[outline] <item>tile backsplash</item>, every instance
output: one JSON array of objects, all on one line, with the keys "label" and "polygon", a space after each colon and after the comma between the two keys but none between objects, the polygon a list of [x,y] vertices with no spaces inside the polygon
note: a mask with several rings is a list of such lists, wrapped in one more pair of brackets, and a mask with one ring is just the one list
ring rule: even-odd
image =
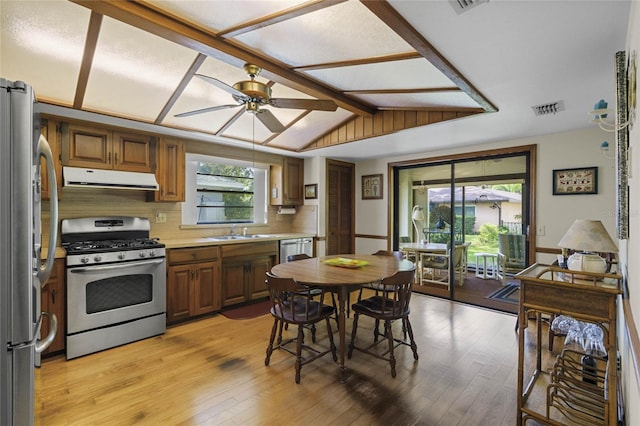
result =
[{"label": "tile backsplash", "polygon": [[[145,192],[132,190],[88,189],[81,188],[77,189],[65,188],[62,192],[62,199],[59,203],[59,219],[83,217],[116,216],[126,216],[147,217],[151,223],[151,236],[163,239],[188,238],[226,234],[229,230],[228,226],[211,225],[211,226],[181,227],[182,203],[161,203],[147,202]],[[299,206],[293,215],[277,215],[278,207],[268,206],[267,225],[248,225],[249,233],[276,233],[299,232],[317,234],[317,206]],[[47,246],[48,240],[49,212],[49,201],[44,201],[42,207],[43,244]],[[158,211],[166,215],[166,223],[156,223],[156,215]]]}]

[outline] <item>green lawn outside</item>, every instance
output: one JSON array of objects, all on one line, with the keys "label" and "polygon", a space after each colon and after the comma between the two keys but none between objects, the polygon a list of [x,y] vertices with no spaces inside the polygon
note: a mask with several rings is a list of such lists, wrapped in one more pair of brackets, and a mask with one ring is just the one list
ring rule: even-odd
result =
[{"label": "green lawn outside", "polygon": [[498,254],[498,244],[497,240],[489,244],[484,244],[480,242],[480,235],[465,235],[465,242],[471,243],[468,248],[467,255],[467,260],[468,264],[475,264],[476,260],[475,255],[477,253],[491,253]]}]

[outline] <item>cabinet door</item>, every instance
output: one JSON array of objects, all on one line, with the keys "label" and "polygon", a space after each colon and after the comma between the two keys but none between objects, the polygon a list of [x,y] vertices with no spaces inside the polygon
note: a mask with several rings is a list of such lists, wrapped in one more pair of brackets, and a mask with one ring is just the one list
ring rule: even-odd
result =
[{"label": "cabinet door", "polygon": [[283,161],[283,203],[289,205],[299,205],[303,204],[304,165],[304,160],[291,158],[285,158]]},{"label": "cabinet door", "polygon": [[228,306],[246,301],[245,286],[246,267],[245,262],[229,262],[227,263],[223,263],[222,270],[222,306]]},{"label": "cabinet door", "polygon": [[172,266],[168,268],[167,290],[167,322],[171,322],[188,318],[190,315],[190,301],[192,298],[192,276],[194,275],[192,265],[179,265],[177,266]]},{"label": "cabinet door", "polygon": [[[59,133],[56,130],[57,121],[52,120],[43,120],[41,124],[41,133],[47,140],[50,146],[52,152],[55,168],[56,182],[57,180],[58,199],[61,199],[61,180],[60,149]],[[50,199],[49,182],[47,167],[44,159],[41,159],[41,196],[44,201]]]},{"label": "cabinet door", "polygon": [[160,186],[160,191],[149,192],[150,195],[154,197],[153,201],[164,201],[181,202],[185,201],[185,159],[184,142],[181,141],[164,139],[159,142],[158,151],[158,166],[156,170],[156,177]]},{"label": "cabinet door", "polygon": [[273,257],[263,257],[265,258],[256,259],[251,262],[249,279],[250,285],[249,291],[251,295],[251,299],[255,299],[269,296],[267,288],[265,284],[266,274],[273,266]]},{"label": "cabinet door", "polygon": [[204,263],[193,265],[195,275],[193,296],[193,305],[191,311],[191,315],[198,315],[219,310],[221,306],[219,272],[220,274],[219,264],[215,262]]},{"label": "cabinet door", "polygon": [[113,132],[113,168],[119,170],[138,172],[152,172],[151,157],[151,150],[152,138],[146,135],[132,134]]},{"label": "cabinet door", "polygon": [[111,141],[109,133],[106,129],[101,129],[74,124],[64,123],[62,126],[62,164],[68,166],[87,168],[92,168],[111,169],[113,163]]},{"label": "cabinet door", "polygon": [[[43,355],[55,353],[65,350],[65,298],[64,271],[64,260],[60,259],[54,262],[54,266],[50,277],[43,289],[41,293],[41,310],[56,315],[58,321],[57,332],[54,340],[50,346],[44,351]],[[49,332],[50,323],[49,318],[44,316],[41,329],[41,338],[44,338]]]}]

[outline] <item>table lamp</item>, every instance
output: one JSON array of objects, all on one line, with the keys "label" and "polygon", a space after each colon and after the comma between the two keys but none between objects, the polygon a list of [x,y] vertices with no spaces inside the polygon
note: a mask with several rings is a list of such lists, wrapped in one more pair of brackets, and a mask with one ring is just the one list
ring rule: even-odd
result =
[{"label": "table lamp", "polygon": [[412,213],[412,220],[416,233],[417,242],[421,241],[422,230],[423,226],[422,225],[425,219],[424,213],[423,212],[423,208],[417,205],[414,205]]},{"label": "table lamp", "polygon": [[577,219],[571,226],[562,238],[558,244],[559,247],[576,250],[577,251],[568,258],[567,266],[570,270],[600,273],[606,272],[607,266],[605,259],[593,252],[608,253],[614,253],[618,251],[616,244],[611,238],[601,221],[591,220]]}]

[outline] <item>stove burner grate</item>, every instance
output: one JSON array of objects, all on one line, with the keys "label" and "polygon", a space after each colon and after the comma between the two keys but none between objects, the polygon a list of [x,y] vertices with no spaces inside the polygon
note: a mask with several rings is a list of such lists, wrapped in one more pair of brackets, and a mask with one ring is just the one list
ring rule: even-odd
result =
[{"label": "stove burner grate", "polygon": [[142,238],[140,239],[110,240],[88,241],[81,241],[63,244],[63,246],[68,254],[89,253],[119,251],[136,250],[140,249],[161,248],[165,246],[156,239]]}]

